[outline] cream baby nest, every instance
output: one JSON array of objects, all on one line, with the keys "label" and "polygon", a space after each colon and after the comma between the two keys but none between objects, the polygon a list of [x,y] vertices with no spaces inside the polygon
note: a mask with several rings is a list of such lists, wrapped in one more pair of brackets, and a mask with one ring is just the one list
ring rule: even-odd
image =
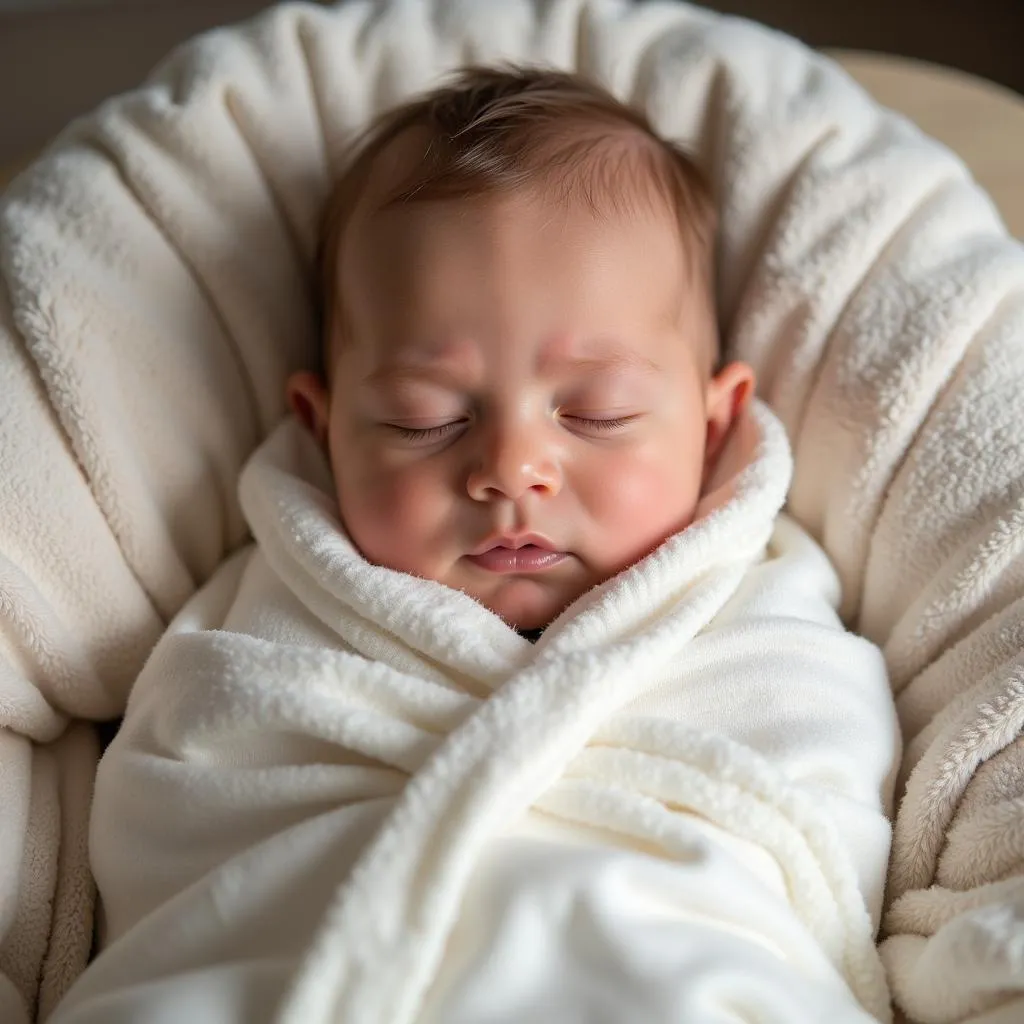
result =
[{"label": "cream baby nest", "polygon": [[291,3],[183,46],[138,91],[114,99],[74,125],[0,198],[0,724],[0,1021],[44,1020],[87,961],[95,906],[85,847],[90,793],[99,748],[90,722],[119,717],[136,674],[169,619],[246,537],[236,489],[242,463],[282,416],[285,375],[311,360],[315,343],[310,274],[318,211],[355,131],[373,114],[463,63],[511,60],[576,68],[644,108],[661,131],[688,144],[712,180],[722,217],[718,303],[729,352],[753,364],[765,399],[787,429],[796,462],[788,509],[823,545],[841,575],[846,622],[882,647],[896,694],[905,747],[881,949],[895,1003],[908,1020],[937,1024],[1007,1024],[1024,1019],[1024,434],[1017,403],[1024,380],[1024,252],[958,158],[870,100],[833,62],[772,31],[680,3],[627,4],[618,0],[358,0],[333,8]]}]

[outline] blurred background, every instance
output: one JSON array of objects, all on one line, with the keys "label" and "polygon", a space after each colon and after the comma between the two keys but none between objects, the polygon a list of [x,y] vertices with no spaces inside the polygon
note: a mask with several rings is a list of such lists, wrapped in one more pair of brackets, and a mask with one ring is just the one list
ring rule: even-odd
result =
[{"label": "blurred background", "polygon": [[[135,86],[173,45],[205,29],[244,18],[269,5],[254,0],[0,0],[0,165],[16,164],[41,146],[70,119],[93,108],[103,97]],[[962,70],[1024,94],[1024,0],[775,0],[711,0],[705,6],[759,20],[797,36],[815,47],[854,49],[907,56]]]}]

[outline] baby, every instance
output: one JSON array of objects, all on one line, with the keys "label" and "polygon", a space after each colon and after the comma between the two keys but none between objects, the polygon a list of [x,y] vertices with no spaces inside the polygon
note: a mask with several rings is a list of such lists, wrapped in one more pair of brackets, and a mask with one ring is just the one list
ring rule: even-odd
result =
[{"label": "baby", "polygon": [[323,366],[288,380],[289,416],[248,462],[239,493],[255,542],[229,560],[171,624],[133,689],[123,726],[99,766],[91,834],[91,857],[102,900],[101,952],[54,1017],[57,1024],[169,1020],[467,1024],[486,1021],[859,1023],[888,1016],[888,995],[874,943],[889,844],[888,807],[899,751],[892,703],[880,653],[838,621],[839,585],[822,552],[781,512],[792,466],[783,428],[754,398],[751,368],[720,360],[713,280],[715,217],[711,194],[690,159],[639,115],[584,79],[552,71],[476,70],[386,115],[366,136],[327,204],[320,256],[323,299]]}]

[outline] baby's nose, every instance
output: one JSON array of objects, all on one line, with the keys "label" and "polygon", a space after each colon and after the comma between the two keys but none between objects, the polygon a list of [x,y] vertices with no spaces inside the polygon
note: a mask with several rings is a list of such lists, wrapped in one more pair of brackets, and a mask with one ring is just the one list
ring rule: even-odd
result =
[{"label": "baby's nose", "polygon": [[556,457],[542,430],[531,430],[520,425],[492,431],[491,436],[482,444],[479,456],[467,479],[467,490],[471,498],[478,501],[487,501],[502,498],[516,501],[529,492],[552,497],[560,489],[561,475]]}]

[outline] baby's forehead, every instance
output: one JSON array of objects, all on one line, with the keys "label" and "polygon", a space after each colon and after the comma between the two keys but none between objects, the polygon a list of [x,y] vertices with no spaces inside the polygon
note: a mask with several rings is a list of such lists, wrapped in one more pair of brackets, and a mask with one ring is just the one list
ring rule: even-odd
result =
[{"label": "baby's forehead", "polygon": [[560,306],[572,300],[605,314],[630,300],[642,298],[652,306],[677,305],[692,283],[676,221],[667,208],[637,210],[602,206],[578,197],[566,198],[536,182],[516,189],[433,201],[399,201],[371,207],[351,224],[337,286],[344,289],[343,299],[350,308],[365,308],[372,295],[378,309],[390,305],[389,317],[397,317],[405,305],[453,311],[465,302],[464,290],[478,288],[504,301],[517,301],[513,296],[541,298],[559,291]]},{"label": "baby's forehead", "polygon": [[358,229],[343,278],[343,300],[350,340],[363,349],[362,358],[372,359],[396,346],[435,345],[461,339],[487,337],[524,350],[562,338],[575,344],[615,341],[624,346],[648,337],[676,334],[683,319],[707,310],[684,273],[685,258],[669,217],[597,217],[583,204],[570,211],[545,206],[543,201],[507,196],[397,206],[375,216],[365,229]]}]

